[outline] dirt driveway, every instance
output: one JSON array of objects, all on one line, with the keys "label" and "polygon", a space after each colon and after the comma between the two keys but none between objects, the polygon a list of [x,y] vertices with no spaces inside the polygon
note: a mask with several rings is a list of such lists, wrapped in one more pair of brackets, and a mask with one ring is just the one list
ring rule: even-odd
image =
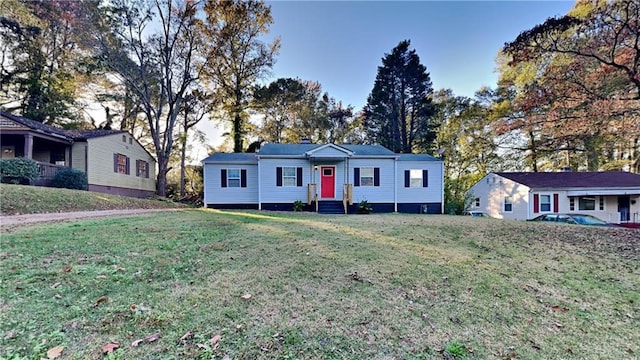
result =
[{"label": "dirt driveway", "polygon": [[57,213],[30,214],[18,215],[0,216],[0,229],[1,233],[7,233],[12,232],[21,227],[21,225],[45,222],[61,222],[78,219],[108,217],[136,215],[150,214],[161,211],[175,211],[180,209],[128,209],[126,210],[110,210]]}]

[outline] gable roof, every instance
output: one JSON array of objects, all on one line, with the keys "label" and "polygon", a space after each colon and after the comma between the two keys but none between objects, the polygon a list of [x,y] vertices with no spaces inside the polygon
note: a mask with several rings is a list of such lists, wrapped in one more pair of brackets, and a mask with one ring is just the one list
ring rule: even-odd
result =
[{"label": "gable roof", "polygon": [[[315,150],[317,148],[325,147],[330,144],[285,144],[267,143],[262,146],[258,154],[259,155],[286,156],[303,156],[308,152]],[[383,155],[393,156],[397,154],[380,145],[365,145],[343,144],[338,145],[332,145],[338,148],[343,148],[351,152],[357,156],[385,156]]]},{"label": "gable roof", "polygon": [[68,130],[62,129],[33,120],[20,116],[1,111],[0,112],[0,116],[25,126],[33,130],[55,136],[62,137],[67,140],[76,140],[80,141],[88,139],[120,133],[127,133],[125,130],[107,130],[103,129],[85,130]]},{"label": "gable roof", "polygon": [[517,182],[532,188],[615,188],[640,187],[640,174],[618,171],[612,171],[610,172],[496,172],[495,174]]}]

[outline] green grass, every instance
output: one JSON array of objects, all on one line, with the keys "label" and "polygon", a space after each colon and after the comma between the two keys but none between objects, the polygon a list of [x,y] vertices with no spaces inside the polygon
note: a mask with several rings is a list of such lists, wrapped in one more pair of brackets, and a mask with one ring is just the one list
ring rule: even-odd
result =
[{"label": "green grass", "polygon": [[[191,210],[143,216],[36,226],[3,235],[0,256],[0,357],[38,359],[54,346],[63,346],[62,359],[187,359],[310,359],[631,359],[640,354],[640,254],[637,230],[561,226],[465,217],[388,214],[340,216],[325,216],[306,213],[286,213]],[[109,356],[103,355],[102,347],[109,342],[119,342],[120,348]],[[134,341],[158,333],[160,339],[131,346]]]},{"label": "green grass", "polygon": [[133,198],[85,191],[6,184],[0,184],[0,213],[4,215],[81,211],[100,210],[175,207],[179,205],[166,201]]}]

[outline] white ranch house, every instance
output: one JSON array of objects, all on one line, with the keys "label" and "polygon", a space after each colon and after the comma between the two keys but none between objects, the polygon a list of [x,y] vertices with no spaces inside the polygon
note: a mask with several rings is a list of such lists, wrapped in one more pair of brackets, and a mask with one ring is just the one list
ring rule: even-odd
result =
[{"label": "white ranch house", "polygon": [[483,212],[495,218],[522,220],[531,219],[544,213],[577,213],[590,214],[612,223],[640,223],[640,175],[627,172],[496,172],[487,174],[468,191],[471,202],[470,210]]},{"label": "white ranch house", "polygon": [[204,203],[206,207],[224,209],[293,210],[295,201],[303,201],[305,210],[323,213],[355,213],[359,202],[366,201],[372,206],[374,212],[395,212],[439,214],[443,212],[443,161],[426,154],[397,154],[379,145],[325,144],[264,144],[258,153],[217,153],[203,160],[204,174]]}]

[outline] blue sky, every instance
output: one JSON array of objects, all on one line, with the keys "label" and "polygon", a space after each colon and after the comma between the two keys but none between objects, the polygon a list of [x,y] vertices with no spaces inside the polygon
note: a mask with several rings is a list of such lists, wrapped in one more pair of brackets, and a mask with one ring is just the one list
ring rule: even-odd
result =
[{"label": "blue sky", "polygon": [[[267,83],[281,77],[297,78],[319,82],[329,95],[358,111],[364,106],[374,83],[377,70],[383,56],[391,51],[400,41],[408,39],[430,74],[434,89],[451,88],[456,95],[471,96],[483,86],[496,87],[495,57],[504,43],[515,39],[519,33],[541,23],[549,17],[566,14],[573,6],[573,1],[314,1],[266,1],[271,8],[274,21],[267,39],[277,36],[281,38],[281,49],[270,78],[263,80]],[[197,126],[208,134],[210,144],[216,146],[222,143],[220,135],[223,131],[208,121]],[[207,156],[205,152],[195,158]]]},{"label": "blue sky", "polygon": [[282,47],[270,81],[280,77],[290,77],[318,81],[331,96],[353,106],[358,110],[363,107],[374,83],[377,70],[385,53],[389,53],[401,40],[408,39],[430,74],[434,89],[451,88],[456,95],[472,96],[483,85],[495,87],[497,76],[495,72],[495,56],[505,42],[513,40],[521,31],[526,30],[552,16],[563,15],[574,5],[572,1],[440,1],[266,1],[271,6],[274,22],[271,27],[270,36],[280,36]]}]

